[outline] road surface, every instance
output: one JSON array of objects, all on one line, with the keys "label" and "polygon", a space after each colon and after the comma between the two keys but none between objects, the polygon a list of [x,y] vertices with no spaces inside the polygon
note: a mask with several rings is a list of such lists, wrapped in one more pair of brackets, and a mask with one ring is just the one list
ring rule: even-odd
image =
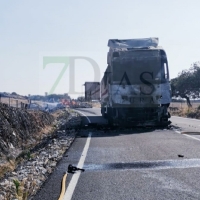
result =
[{"label": "road surface", "polygon": [[[68,174],[66,182],[66,192],[63,200],[110,200],[123,199],[127,200],[140,199],[159,200],[168,199],[200,199],[200,139],[199,135],[194,135],[200,128],[200,120],[171,117],[172,128],[168,129],[143,129],[139,128],[119,130],[96,130],[95,128],[82,130],[77,136],[75,141],[59,163],[56,169],[35,197],[34,200],[54,200],[59,198],[62,177],[69,164],[84,168],[85,172],[78,172],[74,174]],[[88,124],[89,122],[107,124],[106,120],[101,117],[99,108],[77,109],[83,116],[83,123]],[[180,134],[184,132],[188,134]]]}]

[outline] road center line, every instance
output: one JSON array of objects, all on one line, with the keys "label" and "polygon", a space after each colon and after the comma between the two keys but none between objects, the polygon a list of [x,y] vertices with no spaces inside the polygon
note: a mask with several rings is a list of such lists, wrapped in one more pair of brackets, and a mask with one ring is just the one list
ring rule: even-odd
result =
[{"label": "road center line", "polygon": [[[74,174],[71,180],[65,193],[64,198],[63,200],[71,200],[73,194],[76,186],[78,182],[78,180],[80,176],[80,172],[78,172]],[[77,167],[79,168],[83,168],[84,163],[86,158],[90,143],[91,139],[92,133],[89,133],[87,140],[82,153],[78,164]]]},{"label": "road center line", "polygon": [[200,139],[192,136],[191,135],[183,134],[186,136],[196,140],[200,141]]},{"label": "road center line", "polygon": [[80,113],[82,115],[87,118],[88,122],[91,123],[90,118],[89,120],[88,116],[86,116],[83,112],[76,110],[74,110]]},{"label": "road center line", "polygon": [[[183,135],[191,138],[196,140],[200,141],[200,139],[190,135],[184,134],[181,135]],[[182,133],[179,131],[175,131],[176,133],[180,134]]]}]

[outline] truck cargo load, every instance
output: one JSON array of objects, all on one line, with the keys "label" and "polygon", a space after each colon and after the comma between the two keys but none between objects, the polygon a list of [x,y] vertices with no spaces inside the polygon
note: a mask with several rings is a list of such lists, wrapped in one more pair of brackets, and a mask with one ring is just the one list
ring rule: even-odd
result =
[{"label": "truck cargo load", "polygon": [[108,42],[108,47],[113,48],[142,48],[155,47],[155,49],[158,45],[158,41],[159,42],[158,38],[144,38],[142,39],[130,39],[122,40],[114,39],[110,39]]}]

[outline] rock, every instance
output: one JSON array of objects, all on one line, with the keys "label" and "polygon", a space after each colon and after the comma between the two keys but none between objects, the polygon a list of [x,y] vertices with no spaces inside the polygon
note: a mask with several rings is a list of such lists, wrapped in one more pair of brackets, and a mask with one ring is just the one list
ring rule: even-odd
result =
[{"label": "rock", "polygon": [[55,167],[57,163],[55,162],[51,162],[50,165],[51,167]]}]

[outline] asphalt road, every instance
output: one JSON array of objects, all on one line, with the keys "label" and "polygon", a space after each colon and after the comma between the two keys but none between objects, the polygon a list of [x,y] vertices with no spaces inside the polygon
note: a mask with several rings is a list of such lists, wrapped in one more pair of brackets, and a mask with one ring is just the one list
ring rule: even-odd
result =
[{"label": "asphalt road", "polygon": [[[80,131],[75,141],[59,163],[56,169],[46,182],[39,193],[35,196],[34,200],[53,200],[58,199],[60,192],[60,185],[63,174],[66,171],[69,164],[84,168],[85,172],[77,172],[73,174],[68,174],[66,182],[66,191],[64,200],[114,200],[153,199],[162,199],[200,199],[200,139],[199,135],[193,135],[200,129],[200,120],[195,120],[176,117],[171,117],[172,129],[141,129],[141,128],[118,130],[105,130],[87,129]],[[100,109],[96,108],[77,109],[83,116],[83,123],[86,124],[89,122],[106,124],[107,122],[100,115]],[[180,134],[184,132],[188,134]]]}]

